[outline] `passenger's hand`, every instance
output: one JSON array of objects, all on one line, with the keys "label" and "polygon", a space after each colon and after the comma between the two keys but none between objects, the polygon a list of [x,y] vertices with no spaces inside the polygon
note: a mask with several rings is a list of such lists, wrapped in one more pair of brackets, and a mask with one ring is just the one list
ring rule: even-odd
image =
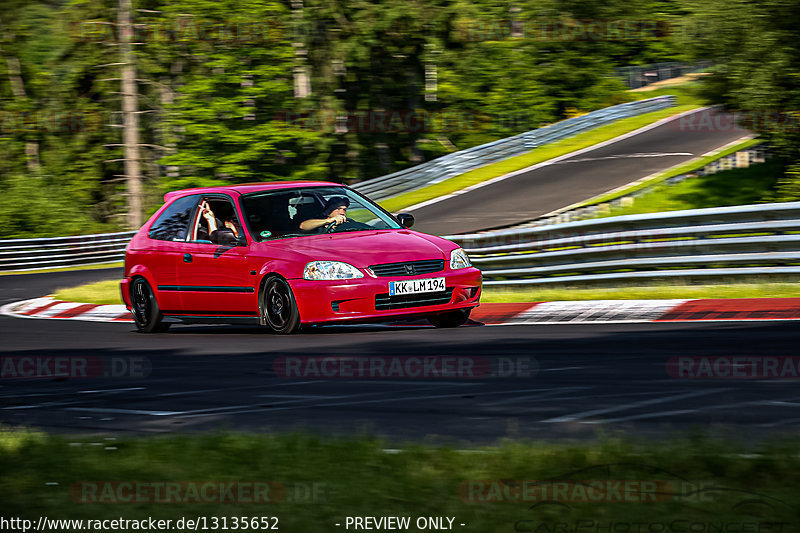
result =
[{"label": "passenger's hand", "polygon": [[231,221],[230,220],[226,220],[224,225],[234,233],[234,236],[238,238],[238,231],[236,225]]}]

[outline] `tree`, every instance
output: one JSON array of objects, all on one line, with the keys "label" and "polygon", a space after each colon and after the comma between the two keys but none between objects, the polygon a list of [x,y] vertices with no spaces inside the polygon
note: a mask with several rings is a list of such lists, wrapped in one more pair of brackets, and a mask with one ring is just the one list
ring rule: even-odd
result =
[{"label": "tree", "polygon": [[320,178],[324,173],[324,163],[315,149],[320,133],[299,127],[284,117],[294,113],[301,104],[295,99],[292,73],[295,59],[294,50],[283,28],[288,10],[280,3],[255,0],[210,3],[202,0],[185,0],[163,6],[164,14],[152,22],[175,28],[174,41],[159,44],[172,61],[180,63],[180,71],[174,74],[175,102],[168,106],[164,121],[169,136],[167,142],[176,149],[162,159],[161,164],[177,167],[178,176],[167,176],[163,181],[164,189],[193,186],[297,178]]},{"label": "tree", "polygon": [[694,13],[688,34],[689,40],[696,56],[714,59],[716,63],[712,75],[705,80],[705,92],[710,99],[738,112],[744,124],[768,141],[787,162],[785,177],[780,180],[774,200],[785,201],[800,199],[800,100],[800,4],[785,0],[760,0],[756,2],[741,0],[716,0],[710,3],[698,3],[692,7]]}]

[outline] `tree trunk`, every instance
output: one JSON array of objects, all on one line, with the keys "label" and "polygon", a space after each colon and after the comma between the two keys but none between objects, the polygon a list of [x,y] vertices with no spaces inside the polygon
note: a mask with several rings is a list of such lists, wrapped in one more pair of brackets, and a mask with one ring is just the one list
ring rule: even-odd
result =
[{"label": "tree trunk", "polygon": [[119,0],[118,28],[121,36],[120,46],[122,67],[121,84],[124,124],[123,134],[125,175],[127,184],[127,219],[130,229],[138,229],[143,223],[142,201],[138,127],[138,108],[135,61],[131,43],[133,32],[131,21],[131,0]]},{"label": "tree trunk", "polygon": [[[21,69],[19,61],[16,57],[10,56],[5,57],[7,67],[9,82],[15,99],[22,101],[27,98],[21,74]],[[27,165],[29,172],[36,174],[40,172],[39,149],[38,142],[26,139],[25,144],[25,149]],[[2,50],[0,50],[0,55],[2,55]]]}]

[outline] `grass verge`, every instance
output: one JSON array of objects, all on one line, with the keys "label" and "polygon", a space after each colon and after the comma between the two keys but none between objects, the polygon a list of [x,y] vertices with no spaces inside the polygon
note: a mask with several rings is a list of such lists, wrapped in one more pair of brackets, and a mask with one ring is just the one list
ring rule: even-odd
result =
[{"label": "grass verge", "polygon": [[676,184],[670,185],[665,183],[654,186],[650,191],[635,199],[632,205],[613,207],[600,216],[616,216],[682,210],[751,204],[768,201],[771,194],[778,180],[783,174],[784,164],[776,159],[745,168],[728,170],[710,175],[693,177]]},{"label": "grass verge", "polygon": [[22,275],[31,274],[49,273],[60,272],[86,270],[93,270],[111,268],[122,268],[125,264],[121,261],[119,262],[80,266],[64,267],[32,270],[8,272],[0,272],[0,276]]},{"label": "grass verge", "polygon": [[122,304],[120,292],[120,280],[105,280],[57,290],[52,296],[58,300],[97,304],[101,305],[112,304]]},{"label": "grass verge", "polygon": [[433,185],[405,193],[379,202],[381,206],[392,213],[412,205],[443,196],[490,179],[546,161],[553,158],[585,148],[630,132],[667,117],[698,107],[700,104],[685,104],[674,107],[624,119],[538,148],[530,152],[479,168],[454,177]]},{"label": "grass verge", "polygon": [[[277,436],[228,433],[104,440],[96,438],[64,438],[41,433],[4,431],[0,435],[0,493],[5,515],[36,521],[39,517],[100,520],[115,519],[170,519],[207,517],[209,529],[213,518],[227,517],[228,529],[233,529],[233,517],[277,517],[279,530],[314,533],[344,530],[345,516],[409,516],[413,525],[418,517],[454,517],[453,529],[467,531],[584,531],[573,527],[582,523],[584,527],[624,523],[645,523],[641,531],[681,531],[651,527],[647,524],[703,523],[685,531],[779,531],[767,523],[796,524],[800,516],[795,503],[800,500],[800,459],[793,441],[777,441],[747,450],[739,444],[695,437],[651,442],[617,438],[586,444],[509,443],[468,453],[423,445],[406,445],[397,453],[385,453],[386,444],[374,438],[322,439],[301,434]],[[235,481],[241,486],[268,484],[269,491],[222,492],[222,504],[216,491],[199,489]],[[570,529],[552,529],[558,524],[571,524]],[[153,501],[157,485],[161,501]]]},{"label": "grass verge", "polygon": [[[570,287],[560,288],[519,288],[509,289],[485,287],[481,299],[483,303],[500,302],[523,302],[573,300],[603,300],[657,299],[754,298],[800,297],[800,283],[780,282],[768,282],[758,280],[747,283],[691,285],[663,284],[659,285],[600,288]],[[118,280],[109,280],[58,290],[52,297],[60,300],[100,304],[121,304]]]},{"label": "grass verge", "polygon": [[644,188],[651,187],[661,183],[670,178],[698,170],[715,160],[759,144],[764,141],[757,139],[750,139],[731,146],[715,154],[706,156],[700,158],[674,167],[656,175],[644,181],[640,181],[627,187],[610,192],[585,201],[578,206],[579,207],[605,202],[631,194]]}]

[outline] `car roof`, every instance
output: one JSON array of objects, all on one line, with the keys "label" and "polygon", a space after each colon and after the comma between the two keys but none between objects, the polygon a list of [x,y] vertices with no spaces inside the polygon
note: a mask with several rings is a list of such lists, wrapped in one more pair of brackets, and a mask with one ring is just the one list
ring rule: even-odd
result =
[{"label": "car roof", "polygon": [[254,192],[300,187],[331,186],[343,186],[342,184],[330,182],[316,181],[280,181],[274,182],[250,183],[226,186],[202,187],[178,190],[169,192],[164,195],[164,201],[166,202],[173,198],[191,194],[206,193],[229,193],[246,194]]}]

